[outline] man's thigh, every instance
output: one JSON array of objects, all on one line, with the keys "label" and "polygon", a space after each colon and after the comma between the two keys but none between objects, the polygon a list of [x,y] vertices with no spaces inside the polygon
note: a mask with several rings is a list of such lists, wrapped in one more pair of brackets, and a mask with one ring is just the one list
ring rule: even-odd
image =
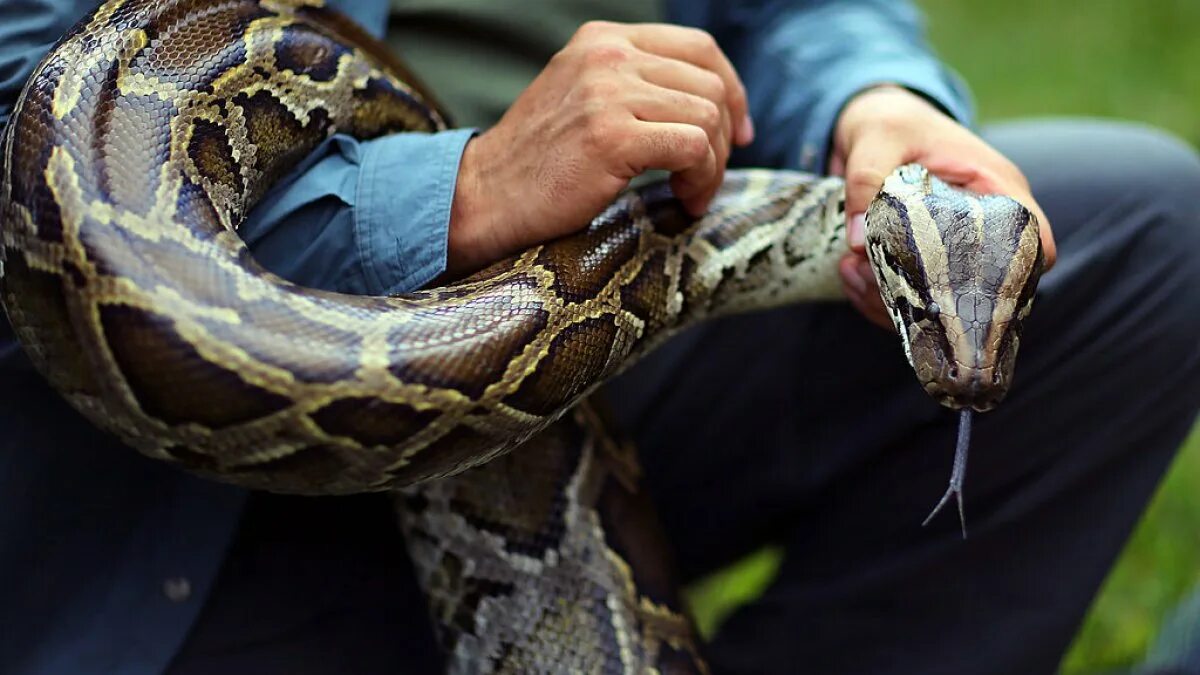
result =
[{"label": "man's thigh", "polygon": [[788,549],[781,577],[761,601],[734,616],[713,647],[717,664],[743,673],[782,668],[798,659],[829,672],[1038,672],[1052,670],[1094,592],[1190,424],[1200,399],[1200,161],[1176,141],[1143,128],[1109,123],[1060,121],[1003,125],[985,135],[1025,171],[1058,236],[1060,262],[1044,279],[1023,339],[1013,390],[997,411],[977,418],[966,486],[969,541],[960,541],[954,516],[945,513],[925,530],[918,525],[943,490],[950,468],[956,418],[924,396],[903,358],[898,339],[866,323],[846,306],[809,306],[737,318],[702,327],[609,387],[619,417],[641,447],[648,477],[687,574],[701,573],[767,540],[783,541]]}]

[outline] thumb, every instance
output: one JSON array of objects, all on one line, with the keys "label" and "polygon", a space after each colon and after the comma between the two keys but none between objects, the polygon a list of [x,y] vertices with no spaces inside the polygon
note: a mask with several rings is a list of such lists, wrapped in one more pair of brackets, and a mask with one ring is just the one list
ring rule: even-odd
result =
[{"label": "thumb", "polygon": [[887,135],[879,135],[873,138],[862,139],[851,148],[845,163],[847,235],[851,250],[861,254],[865,249],[865,229],[863,216],[869,204],[881,188],[886,177],[906,161],[905,146],[889,139]]}]

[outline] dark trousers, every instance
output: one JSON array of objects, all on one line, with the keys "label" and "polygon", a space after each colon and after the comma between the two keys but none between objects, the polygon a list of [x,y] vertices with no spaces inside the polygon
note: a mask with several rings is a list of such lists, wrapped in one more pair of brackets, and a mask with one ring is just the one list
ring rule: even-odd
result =
[{"label": "dark trousers", "polygon": [[1053,673],[1095,593],[1200,409],[1200,163],[1194,153],[1160,134],[1138,127],[1088,122],[1021,123],[992,129],[986,137],[1025,171],[1058,236],[1059,262],[1042,281],[1018,356],[1015,386],[1001,407],[976,419],[965,491],[969,539],[963,542],[951,508],[923,530],[919,524],[946,487],[957,419],[921,392],[895,337],[870,325],[847,306],[800,307],[713,323],[686,336],[610,387],[610,399],[640,446],[649,479],[687,575],[698,575],[772,540],[784,544],[785,557],[779,578],[758,601],[733,615],[710,646],[714,667],[726,673],[1018,674]]},{"label": "dark trousers", "polygon": [[[733,615],[710,646],[714,667],[727,673],[1020,674],[1053,672],[1098,587],[1200,409],[1200,159],[1178,141],[1142,127],[1098,122],[1064,121],[1013,124],[989,130],[986,137],[1025,171],[1058,236],[1059,263],[1044,279],[1025,333],[1011,395],[996,411],[976,418],[965,493],[970,539],[962,542],[954,514],[946,512],[924,529],[919,524],[944,490],[950,469],[957,419],[921,392],[894,336],[869,324],[846,305],[804,306],[722,320],[685,334],[608,387],[607,397],[642,452],[647,478],[688,579],[708,572],[768,543],[782,543],[786,554],[779,576],[760,599]],[[262,523],[245,529],[205,613],[172,672],[271,672],[272,665],[289,664],[288,672],[431,673],[429,632],[411,628],[422,612],[409,580],[387,580],[408,566],[397,548],[367,548],[373,563],[354,562],[356,581],[335,594],[304,587],[347,575],[336,556],[307,573],[314,550],[346,546],[343,537],[392,537],[385,525],[348,532],[343,522],[285,537]],[[293,629],[246,639],[234,616],[291,616]]]}]

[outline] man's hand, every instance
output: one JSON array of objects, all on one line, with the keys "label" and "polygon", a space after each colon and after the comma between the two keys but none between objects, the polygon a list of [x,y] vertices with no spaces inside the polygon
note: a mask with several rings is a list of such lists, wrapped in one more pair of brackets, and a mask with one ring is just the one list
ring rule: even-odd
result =
[{"label": "man's hand", "polygon": [[888,175],[897,167],[910,162],[919,162],[947,182],[981,193],[1005,194],[1021,202],[1038,217],[1047,270],[1055,262],[1056,248],[1049,222],[1031,194],[1028,182],[1017,167],[978,137],[919,96],[899,87],[879,86],[859,94],[844,107],[836,127],[830,167],[831,173],[845,176],[847,185],[846,204],[850,250],[839,263],[845,292],[857,309],[875,323],[888,328],[894,327],[880,299],[879,290],[865,255],[863,214]]},{"label": "man's hand", "polygon": [[467,272],[529,246],[581,229],[623,190],[632,178],[652,168],[672,171],[671,186],[690,213],[702,213],[722,181],[731,144],[748,145],[753,136],[743,84],[711,35],[695,29],[659,24],[630,25],[594,22],[584,25],[513,104],[496,126],[468,143],[462,159],[452,211],[449,244],[449,273]]}]

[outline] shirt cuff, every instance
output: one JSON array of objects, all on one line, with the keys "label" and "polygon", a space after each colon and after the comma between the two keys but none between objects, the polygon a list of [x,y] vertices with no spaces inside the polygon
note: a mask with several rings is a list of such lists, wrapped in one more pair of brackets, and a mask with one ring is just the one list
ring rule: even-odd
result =
[{"label": "shirt cuff", "polygon": [[803,132],[797,155],[787,159],[802,171],[821,173],[826,171],[835,126],[843,108],[857,94],[873,86],[889,84],[903,87],[925,98],[961,123],[968,126],[972,124],[973,111],[965,85],[936,61],[918,56],[896,58],[868,63],[856,63],[839,70],[837,79],[825,87],[825,93],[816,104]]},{"label": "shirt cuff", "polygon": [[368,291],[372,294],[393,294],[415,289],[427,283],[446,269],[447,247],[452,202],[455,192],[459,166],[465,145],[477,132],[473,129],[459,129],[434,134],[408,133],[383,137],[365,145],[356,190],[354,221],[355,237]]}]

